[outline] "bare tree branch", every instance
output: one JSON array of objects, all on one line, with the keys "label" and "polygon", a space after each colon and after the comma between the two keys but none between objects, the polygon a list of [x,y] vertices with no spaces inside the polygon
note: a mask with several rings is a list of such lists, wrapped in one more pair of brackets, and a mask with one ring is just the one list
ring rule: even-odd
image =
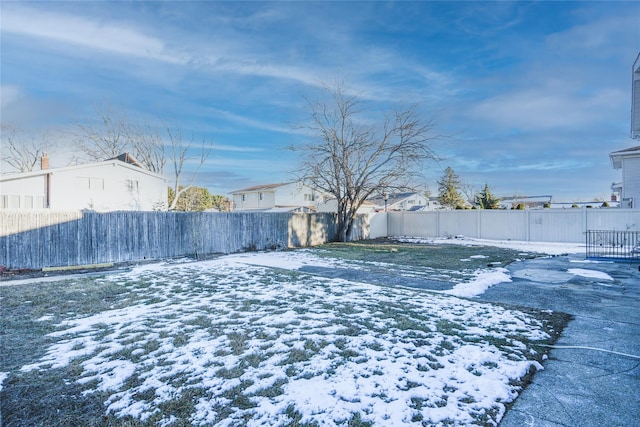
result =
[{"label": "bare tree branch", "polygon": [[123,153],[133,151],[133,146],[130,139],[132,132],[132,127],[131,123],[123,112],[114,110],[112,107],[108,106],[97,106],[94,108],[97,119],[97,124],[94,120],[87,119],[82,122],[75,122],[76,131],[73,135],[75,146],[82,155],[85,160],[92,161],[101,161],[116,157]]},{"label": "bare tree branch", "polygon": [[16,131],[16,129],[10,126],[2,125],[2,160],[15,169],[20,172],[29,172],[33,171],[41,158],[50,151],[54,149],[56,144],[50,141],[44,134],[37,137],[33,136],[28,137]]}]

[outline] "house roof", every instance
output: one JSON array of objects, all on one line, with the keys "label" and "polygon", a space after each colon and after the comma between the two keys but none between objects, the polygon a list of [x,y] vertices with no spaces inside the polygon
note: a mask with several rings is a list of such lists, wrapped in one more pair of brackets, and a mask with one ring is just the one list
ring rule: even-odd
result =
[{"label": "house roof", "polygon": [[[426,200],[426,197],[419,193],[415,192],[406,192],[404,193],[397,193],[389,194],[387,198],[387,204],[392,205],[411,197],[418,196],[424,197]],[[379,196],[374,198],[368,199],[375,203],[380,205],[384,204],[384,197]]]},{"label": "house roof", "polygon": [[612,152],[611,155],[616,154],[623,153],[627,153],[631,152],[638,151],[640,152],[640,146],[635,146],[637,147],[632,147],[625,149]]},{"label": "house roof", "polygon": [[123,162],[137,166],[142,168],[142,166],[130,153],[126,152],[107,160],[119,160]]},{"label": "house roof", "polygon": [[291,182],[284,182],[286,183],[269,184],[254,186],[241,189],[230,192],[230,194],[233,194],[249,192],[262,191],[273,190],[279,187],[291,184]]},{"label": "house roof", "polygon": [[[56,168],[52,168],[30,172],[18,173],[7,173],[0,175],[0,181],[7,181],[58,173],[68,171],[84,169],[94,167],[99,165],[112,164],[115,166],[123,167],[131,170],[158,178],[166,181],[165,177],[159,174],[155,173],[143,168],[139,164],[129,161],[125,161],[118,159],[122,156],[129,156],[126,152],[118,157],[99,162],[88,163]],[[130,155],[129,159],[135,160]]]},{"label": "house roof", "polygon": [[609,155],[614,169],[620,169],[622,166],[622,158],[626,156],[631,156],[640,155],[640,146],[632,147],[612,152]]}]

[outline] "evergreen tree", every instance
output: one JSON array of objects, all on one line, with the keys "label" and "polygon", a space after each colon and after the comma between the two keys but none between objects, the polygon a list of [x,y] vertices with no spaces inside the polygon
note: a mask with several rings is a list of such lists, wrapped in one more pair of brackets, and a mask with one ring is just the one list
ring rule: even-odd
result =
[{"label": "evergreen tree", "polygon": [[489,188],[488,184],[485,184],[484,190],[479,193],[476,197],[476,204],[482,209],[499,209],[501,199],[494,196],[491,192]]},{"label": "evergreen tree", "polygon": [[460,180],[451,167],[447,167],[442,177],[438,182],[438,199],[440,204],[451,209],[462,208],[465,204],[464,200],[459,192],[461,185]]}]

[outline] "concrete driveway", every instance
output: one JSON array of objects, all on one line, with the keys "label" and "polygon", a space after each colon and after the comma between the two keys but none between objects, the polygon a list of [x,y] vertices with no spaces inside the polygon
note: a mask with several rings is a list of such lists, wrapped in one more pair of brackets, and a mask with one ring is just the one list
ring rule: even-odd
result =
[{"label": "concrete driveway", "polygon": [[516,401],[501,423],[502,427],[549,426],[601,427],[606,426],[640,426],[640,274],[637,263],[608,263],[584,262],[584,257],[572,255],[557,257],[541,258],[514,263],[508,267],[514,282],[498,284],[477,298],[485,301],[506,303],[565,312],[574,316],[550,353],[550,358],[544,364],[544,370],[536,373],[532,382]]}]

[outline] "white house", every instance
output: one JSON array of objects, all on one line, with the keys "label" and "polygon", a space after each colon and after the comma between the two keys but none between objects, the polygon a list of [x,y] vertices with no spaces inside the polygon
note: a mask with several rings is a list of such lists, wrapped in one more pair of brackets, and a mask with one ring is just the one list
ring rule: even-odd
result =
[{"label": "white house", "polygon": [[637,146],[613,152],[609,154],[613,168],[622,170],[622,184],[615,184],[615,189],[620,195],[620,208],[629,208],[640,209],[640,146]]},{"label": "white house", "polygon": [[274,211],[294,211],[303,212],[316,211],[319,205],[324,202],[326,198],[323,193],[311,187],[300,182],[285,183],[261,185],[237,190],[230,193],[233,199],[233,210],[238,211],[265,210]]},{"label": "white house", "polygon": [[402,211],[431,210],[435,210],[441,207],[436,198],[427,197],[422,194],[414,192],[407,192],[403,193],[394,193],[387,196],[386,201],[384,195],[370,200],[375,206],[376,211]]},{"label": "white house", "polygon": [[640,139],[640,53],[639,53],[632,67],[632,89],[631,112],[631,138],[636,139]]},{"label": "white house", "polygon": [[23,173],[9,173],[0,175],[0,208],[9,209],[88,209],[98,211],[137,210],[145,211],[167,209],[167,180],[162,176],[144,169],[128,153],[115,158],[100,162],[56,168],[48,168],[48,158],[44,157],[41,162],[41,170]]}]

